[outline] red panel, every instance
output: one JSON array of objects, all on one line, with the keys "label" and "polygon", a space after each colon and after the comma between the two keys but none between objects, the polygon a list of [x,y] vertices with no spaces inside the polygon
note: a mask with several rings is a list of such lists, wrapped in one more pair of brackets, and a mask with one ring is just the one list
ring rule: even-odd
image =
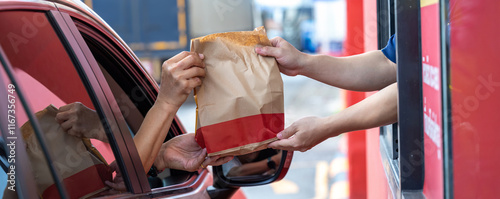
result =
[{"label": "red panel", "polygon": [[202,127],[196,130],[196,141],[202,148],[206,147],[208,155],[209,154],[250,144],[262,142],[276,137],[276,134],[284,129],[284,113],[278,114],[262,114],[244,117],[224,122]]},{"label": "red panel", "polygon": [[490,0],[450,0],[450,26],[451,84],[452,126],[453,168],[454,198],[498,198],[500,191],[499,187],[500,183],[500,150],[499,146],[500,140],[500,104],[500,57],[498,53],[500,42],[498,35],[500,28],[496,23],[500,17],[500,1]]},{"label": "red panel", "polygon": [[237,189],[239,190],[230,198],[235,199],[246,199],[246,197],[241,189]]},{"label": "red panel", "polygon": [[[366,173],[366,140],[365,131],[357,131],[347,134],[349,170],[349,188],[350,198],[354,199],[361,198],[366,198],[367,194]],[[359,54],[364,52],[364,41],[363,8],[363,0],[346,0],[347,16],[347,27],[346,38],[344,44],[343,55],[347,56],[352,55]],[[364,99],[366,93],[360,92],[346,91],[346,105],[349,106],[354,104]]]},{"label": "red panel", "polygon": [[[380,128],[374,128],[366,131],[366,190],[367,188],[366,198],[371,198],[376,199],[389,197],[389,190],[387,178],[383,167],[381,154],[380,153],[380,147],[379,136]],[[363,4],[364,26],[364,41],[365,51],[377,50],[378,43],[377,14],[377,1],[369,0],[364,0]],[[366,94],[366,97],[368,97],[376,92],[371,92]]]},{"label": "red panel", "polygon": [[367,51],[378,50],[378,37],[377,16],[377,1],[371,0],[363,0],[363,14],[364,22],[363,20],[364,28],[364,50]]},{"label": "red panel", "polygon": [[[112,176],[110,170],[108,166],[103,164],[98,164],[87,168],[63,180],[65,187],[69,194],[69,198],[77,198],[88,197],[107,190],[107,185],[103,182],[112,180]],[[57,185],[53,184],[45,189],[42,195],[42,198],[60,198],[60,196],[56,186]],[[84,181],[86,184],[85,186],[81,186]]]},{"label": "red panel", "polygon": [[359,54],[365,52],[364,45],[364,40],[363,7],[363,0],[347,0],[346,3],[347,14],[346,19],[347,17],[347,23],[346,36],[343,48],[343,55],[346,56]]},{"label": "red panel", "polygon": [[437,2],[421,8],[421,24],[422,46],[423,81],[422,86],[423,91],[424,117],[424,140],[425,168],[424,195],[429,198],[443,198],[443,176],[442,143],[442,116],[441,93],[441,76],[440,39],[439,7]]},{"label": "red panel", "polygon": [[380,150],[379,134],[380,130],[379,128],[368,129],[366,135],[366,159],[367,170],[367,198],[380,199],[389,198],[389,189],[387,178],[383,166]]}]

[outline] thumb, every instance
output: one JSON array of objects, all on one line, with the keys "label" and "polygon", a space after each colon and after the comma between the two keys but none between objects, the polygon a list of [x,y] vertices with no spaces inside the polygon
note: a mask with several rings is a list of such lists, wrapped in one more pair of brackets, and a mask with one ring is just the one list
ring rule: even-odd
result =
[{"label": "thumb", "polygon": [[126,188],[124,183],[116,183],[108,181],[105,181],[105,184],[115,190],[122,191],[126,191]]},{"label": "thumb", "polygon": [[109,167],[111,171],[112,172],[117,171],[118,170],[118,166],[116,162],[117,161],[113,161],[110,165],[109,163]]},{"label": "thumb", "polygon": [[255,52],[260,55],[265,56],[277,57],[280,49],[278,47],[264,46],[262,47],[257,47],[255,48]]},{"label": "thumb", "polygon": [[286,128],[277,134],[278,139],[286,139],[294,135],[297,131],[294,125],[292,123],[292,126],[291,126],[287,128]]},{"label": "thumb", "polygon": [[285,139],[281,140],[275,141],[267,145],[268,148],[276,149],[287,150],[292,150],[290,151],[296,150],[291,146],[294,146],[295,139]]}]

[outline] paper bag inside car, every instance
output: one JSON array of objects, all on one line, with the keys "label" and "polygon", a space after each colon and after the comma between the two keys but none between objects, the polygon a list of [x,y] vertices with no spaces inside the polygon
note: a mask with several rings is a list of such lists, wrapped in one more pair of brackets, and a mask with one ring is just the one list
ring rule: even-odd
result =
[{"label": "paper bag inside car", "polygon": [[[66,189],[70,198],[85,198],[93,196],[109,189],[104,182],[112,180],[112,174],[106,162],[99,152],[93,147],[88,138],[80,138],[70,135],[63,131],[55,119],[58,110],[54,105],[50,105],[43,110],[36,113],[39,124],[44,133],[46,141],[48,144],[48,150],[53,154],[52,158],[53,162],[51,163],[61,176]],[[26,150],[33,169],[38,190],[38,195],[42,198],[60,198],[59,193],[52,177],[50,176],[51,172],[36,138],[33,128],[29,120],[21,127],[21,131],[26,144]]]}]

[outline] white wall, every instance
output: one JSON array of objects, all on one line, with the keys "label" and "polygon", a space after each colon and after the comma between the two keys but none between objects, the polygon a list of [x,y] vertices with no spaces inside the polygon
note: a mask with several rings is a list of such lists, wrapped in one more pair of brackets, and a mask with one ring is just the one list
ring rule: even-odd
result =
[{"label": "white wall", "polygon": [[189,36],[193,38],[219,32],[238,31],[245,31],[252,30],[255,28],[253,24],[253,12],[252,1],[248,0],[188,0],[188,12]]}]

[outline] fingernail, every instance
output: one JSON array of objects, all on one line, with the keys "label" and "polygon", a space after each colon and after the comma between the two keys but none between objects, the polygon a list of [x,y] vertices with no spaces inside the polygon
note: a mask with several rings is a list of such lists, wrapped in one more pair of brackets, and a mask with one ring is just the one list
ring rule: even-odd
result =
[{"label": "fingernail", "polygon": [[256,47],[255,50],[256,53],[260,53],[262,48],[260,47]]},{"label": "fingernail", "polygon": [[199,55],[200,59],[204,59],[204,55],[200,53]]},{"label": "fingernail", "polygon": [[283,137],[282,133],[281,132],[277,134],[278,139],[282,139]]}]

